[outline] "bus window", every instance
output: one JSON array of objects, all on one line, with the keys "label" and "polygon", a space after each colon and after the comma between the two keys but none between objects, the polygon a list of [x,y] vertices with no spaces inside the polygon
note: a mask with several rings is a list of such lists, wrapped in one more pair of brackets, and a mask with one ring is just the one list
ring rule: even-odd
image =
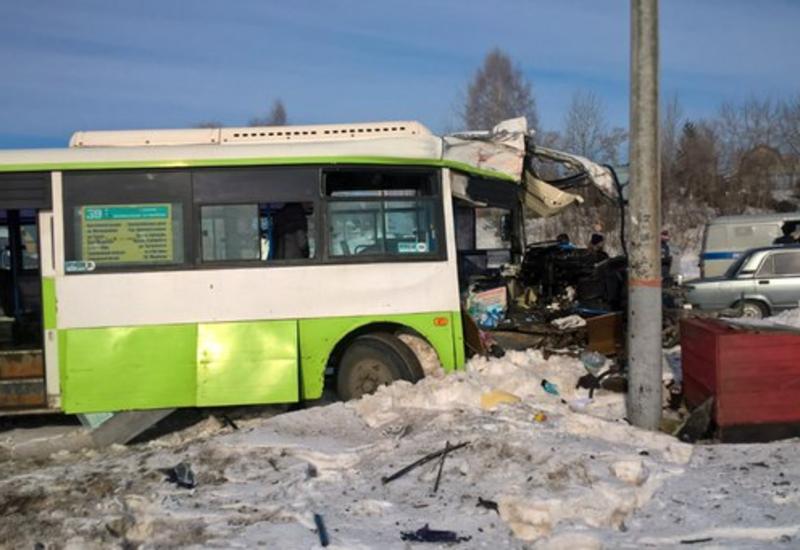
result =
[{"label": "bus window", "polygon": [[200,210],[202,241],[202,261],[207,262],[230,261],[261,261],[306,259],[314,257],[313,220],[313,203],[287,202],[289,203],[264,203],[254,204],[201,206]]},{"label": "bus window", "polygon": [[186,251],[191,249],[186,228],[191,218],[191,179],[189,171],[175,170],[158,170],[154,171],[75,172],[64,174],[65,230],[65,270],[69,273],[105,270],[174,266],[186,264]]},{"label": "bus window", "polygon": [[37,224],[23,224],[21,227],[21,240],[22,246],[23,270],[35,270],[39,268],[38,232]]},{"label": "bus window", "polygon": [[345,170],[326,174],[325,188],[327,197],[328,229],[328,253],[330,257],[372,256],[413,257],[423,255],[438,255],[440,235],[439,224],[439,201],[435,199],[438,181],[432,172],[408,171]]}]

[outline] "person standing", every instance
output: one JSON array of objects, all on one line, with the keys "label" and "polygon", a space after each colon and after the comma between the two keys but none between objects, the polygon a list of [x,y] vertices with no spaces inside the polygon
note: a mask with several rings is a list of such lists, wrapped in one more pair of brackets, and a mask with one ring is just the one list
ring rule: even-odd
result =
[{"label": "person standing", "polygon": [[773,242],[774,245],[783,245],[796,244],[799,242],[794,238],[793,234],[796,229],[796,224],[788,222],[784,222],[782,226],[781,225],[782,236],[778,237]]}]

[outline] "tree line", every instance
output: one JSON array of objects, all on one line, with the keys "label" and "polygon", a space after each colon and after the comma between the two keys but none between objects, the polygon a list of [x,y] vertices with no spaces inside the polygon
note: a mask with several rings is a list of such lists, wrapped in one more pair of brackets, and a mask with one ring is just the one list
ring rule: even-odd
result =
[{"label": "tree line", "polygon": [[[795,97],[779,99],[753,97],[742,102],[725,102],[710,116],[694,120],[686,116],[676,95],[662,105],[660,130],[662,205],[665,225],[675,227],[677,234],[692,224],[702,224],[709,216],[768,210],[795,210],[800,192],[800,96],[799,92]],[[495,48],[486,55],[462,92],[463,98],[457,110],[458,123],[464,130],[485,130],[506,119],[525,115],[530,129],[535,130],[535,143],[575,153],[599,162],[624,167],[627,162],[627,129],[609,125],[604,101],[591,90],[579,89],[573,93],[560,129],[541,128],[533,85],[505,51]],[[587,202],[577,213],[560,220],[561,224],[574,222],[578,231],[586,233],[588,225],[614,232],[618,222],[618,211],[590,191]],[[282,99],[276,99],[266,114],[253,117],[248,123],[253,126],[284,125],[290,123]],[[201,127],[221,127],[220,123],[212,121],[195,125]]]}]

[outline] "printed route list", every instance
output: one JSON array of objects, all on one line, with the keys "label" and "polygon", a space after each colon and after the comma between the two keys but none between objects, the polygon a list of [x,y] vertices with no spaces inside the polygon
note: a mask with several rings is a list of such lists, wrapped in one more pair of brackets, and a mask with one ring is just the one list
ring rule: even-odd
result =
[{"label": "printed route list", "polygon": [[85,206],[81,208],[83,260],[96,262],[98,264],[169,263],[173,261],[172,204],[149,204],[147,205]]}]

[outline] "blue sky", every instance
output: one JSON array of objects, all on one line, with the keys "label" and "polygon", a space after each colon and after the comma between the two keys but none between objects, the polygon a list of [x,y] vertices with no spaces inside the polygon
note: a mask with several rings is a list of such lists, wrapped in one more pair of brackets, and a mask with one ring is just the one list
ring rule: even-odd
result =
[{"label": "blue sky", "polygon": [[[628,126],[629,2],[622,0],[474,0],[329,0],[147,1],[111,2],[103,0],[0,0],[0,148],[63,146],[74,130],[185,127],[206,119],[229,125],[243,125],[253,116],[265,113],[275,98],[282,98],[292,123],[321,123],[397,119],[418,119],[437,132],[460,129],[454,115],[468,81],[488,51],[497,46],[510,55],[533,85],[543,128],[558,129],[574,89],[592,90],[603,99],[612,125]],[[741,100],[750,95],[784,97],[800,93],[800,0],[661,0],[661,96],[677,94],[688,116],[711,115],[723,100]]]}]

